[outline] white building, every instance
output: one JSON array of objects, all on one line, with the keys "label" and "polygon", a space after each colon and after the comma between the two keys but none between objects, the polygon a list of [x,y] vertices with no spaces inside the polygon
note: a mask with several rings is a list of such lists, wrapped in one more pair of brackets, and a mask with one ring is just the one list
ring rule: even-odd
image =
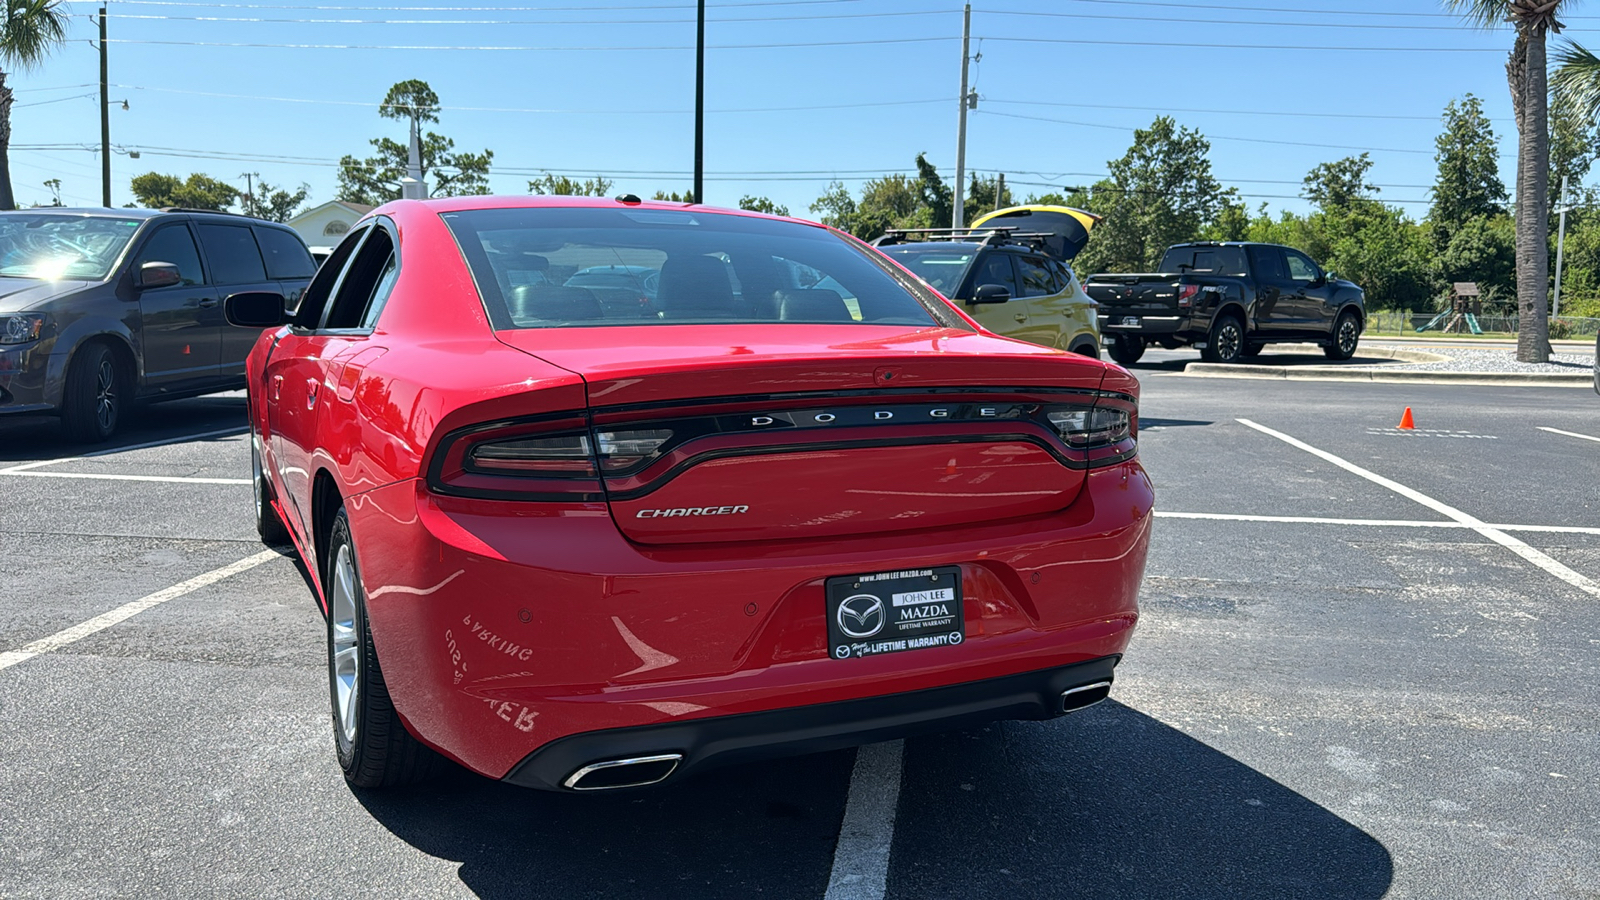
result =
[{"label": "white building", "polygon": [[369,205],[339,201],[329,201],[306,211],[289,220],[287,224],[298,232],[309,247],[331,247],[337,244],[356,222],[375,207]]}]

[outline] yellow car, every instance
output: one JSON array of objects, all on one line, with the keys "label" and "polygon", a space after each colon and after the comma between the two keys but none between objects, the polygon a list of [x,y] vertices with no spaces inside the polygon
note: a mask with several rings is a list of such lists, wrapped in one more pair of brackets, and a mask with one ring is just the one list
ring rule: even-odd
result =
[{"label": "yellow car", "polygon": [[999,210],[978,218],[969,229],[893,230],[873,242],[878,248],[956,303],[985,328],[998,334],[1093,357],[1100,356],[1100,336],[1095,304],[1084,291],[1069,262],[1087,244],[1089,233],[1099,216],[1060,206],[1028,205]]}]

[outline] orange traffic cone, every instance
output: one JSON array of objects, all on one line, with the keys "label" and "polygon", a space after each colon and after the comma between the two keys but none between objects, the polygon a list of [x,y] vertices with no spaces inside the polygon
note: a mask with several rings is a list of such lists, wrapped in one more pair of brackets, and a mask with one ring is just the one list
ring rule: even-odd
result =
[{"label": "orange traffic cone", "polygon": [[1403,430],[1414,430],[1415,428],[1411,407],[1407,407],[1404,412],[1401,420],[1397,428]]}]

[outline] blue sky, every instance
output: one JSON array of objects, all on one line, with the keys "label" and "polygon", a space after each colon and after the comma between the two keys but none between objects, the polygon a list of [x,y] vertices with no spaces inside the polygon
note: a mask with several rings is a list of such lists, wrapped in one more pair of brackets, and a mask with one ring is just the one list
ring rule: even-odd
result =
[{"label": "blue sky", "polygon": [[[333,199],[338,156],[366,154],[371,136],[404,137],[404,125],[377,117],[376,107],[391,83],[414,77],[430,82],[445,108],[436,129],[469,150],[494,149],[496,192],[525,194],[528,178],[542,171],[614,178],[617,191],[687,190],[692,164],[694,5],[663,0],[468,0],[471,9],[437,0],[173,0],[110,0],[110,67],[112,111],[113,202],[129,203],[128,179],[147,171],[208,174],[244,186],[241,172],[258,172],[272,184],[309,184],[312,203]],[[1433,142],[1445,102],[1471,92],[1483,98],[1506,155],[1516,149],[1503,67],[1511,36],[1468,29],[1430,0],[982,0],[973,4],[973,82],[982,99],[969,121],[967,166],[983,173],[1004,172],[1018,194],[1093,182],[1131,143],[1132,131],[1164,112],[1211,137],[1214,173],[1256,204],[1303,210],[1298,181],[1317,163],[1370,149],[1382,198],[1422,216],[1434,175]],[[954,175],[962,4],[941,0],[718,0],[708,3],[706,202],[733,206],[743,194],[765,194],[801,216],[833,177],[850,184],[887,171],[910,171],[922,151],[948,178]],[[59,176],[65,203],[96,206],[99,196],[97,62],[93,3],[73,3],[72,39],[38,70],[14,76],[12,173],[19,203],[49,202],[44,180]],[[1578,5],[1567,36],[1600,45],[1600,4]],[[1506,156],[1501,173],[1508,182],[1515,158]]]}]

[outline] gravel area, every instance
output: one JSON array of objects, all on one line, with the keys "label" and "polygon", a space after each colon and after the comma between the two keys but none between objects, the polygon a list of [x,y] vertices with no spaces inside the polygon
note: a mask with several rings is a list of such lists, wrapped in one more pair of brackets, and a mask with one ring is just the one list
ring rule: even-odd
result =
[{"label": "gravel area", "polygon": [[[1406,371],[1434,371],[1529,374],[1576,374],[1591,372],[1594,366],[1594,353],[1560,353],[1552,355],[1550,363],[1541,364],[1523,363],[1516,360],[1514,349],[1504,348],[1462,349],[1433,347],[1423,344],[1403,348],[1423,351],[1450,358],[1443,362],[1401,364]],[[1356,366],[1350,368],[1373,369],[1395,367],[1389,366]]]}]

